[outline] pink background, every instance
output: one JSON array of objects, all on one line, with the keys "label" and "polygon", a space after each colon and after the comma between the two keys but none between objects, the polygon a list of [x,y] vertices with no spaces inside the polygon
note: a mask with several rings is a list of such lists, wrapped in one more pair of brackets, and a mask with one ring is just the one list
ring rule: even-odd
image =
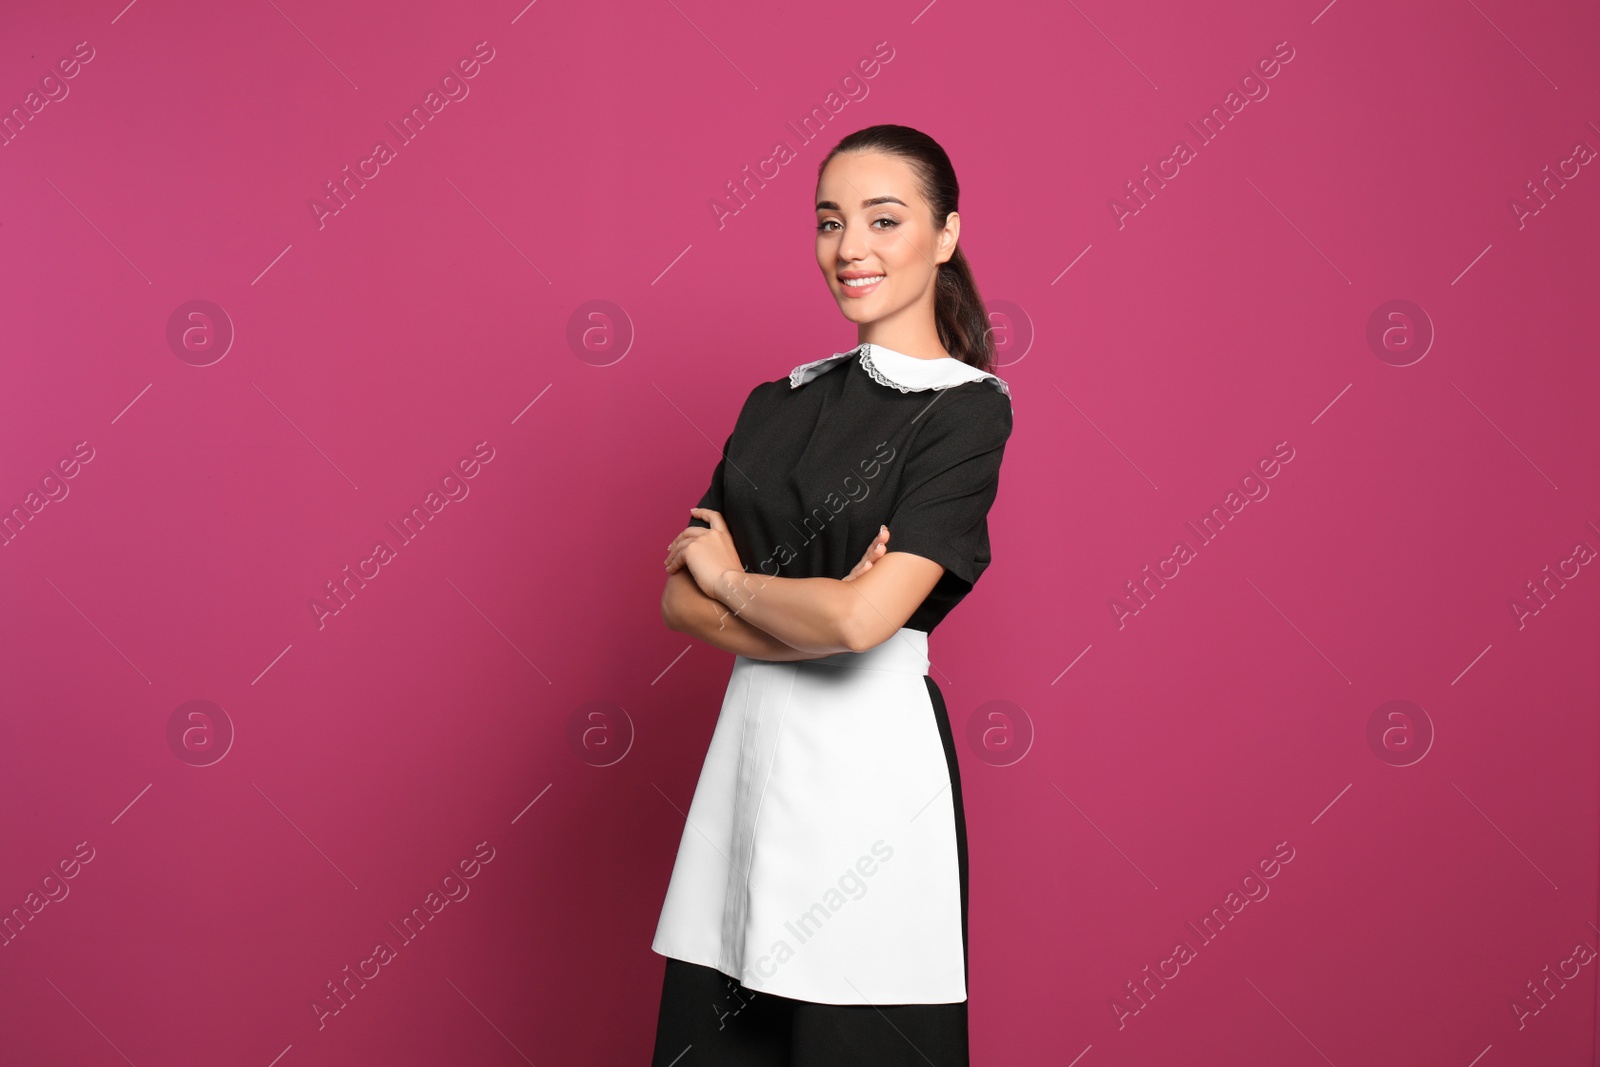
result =
[{"label": "pink background", "polygon": [[[959,738],[971,849],[971,1023],[975,1064],[1592,1064],[1597,963],[1573,951],[1596,940],[1599,574],[1571,556],[1600,548],[1595,292],[1600,173],[1569,158],[1600,144],[1592,4],[1289,4],[561,4],[110,3],[0,12],[0,108],[67,92],[9,128],[1,156],[0,508],[23,508],[0,549],[4,710],[0,723],[0,909],[25,913],[0,950],[5,1064],[644,1064],[664,965],[648,946],[732,658],[660,625],[661,555],[703,490],[747,390],[855,342],[816,273],[810,199],[818,161],[843,134],[880,121],[915,125],[945,144],[963,181],[963,242],[995,319],[1017,419],[991,524],[994,566],[933,639],[933,664]],[[480,42],[490,58],[409,144],[388,130]],[[320,224],[311,202],[383,138],[395,156]],[[396,554],[320,623],[310,604],[383,538]],[[1183,538],[1196,556],[1120,623],[1113,605]],[[316,999],[383,940],[395,955],[319,1024]],[[1124,189],[1182,138],[1195,156],[1141,206]],[[1204,546],[1189,529],[1242,482],[1259,494]],[[739,205],[726,188],[783,140],[795,154]],[[1207,944],[1190,929],[1244,882],[1258,894]],[[1183,938],[1196,955],[1141,1003],[1129,990]],[[442,487],[454,493],[411,544],[388,528]],[[1186,123],[1253,94],[1209,144]],[[433,891],[437,911],[409,944],[393,928]],[[1394,299],[1412,308],[1376,346],[1368,327]],[[1245,478],[1282,441],[1293,458],[1264,481]],[[94,57],[58,83],[46,77],[85,40]],[[837,105],[809,144],[786,123]],[[1247,882],[1280,843],[1293,860]],[[840,82],[879,48],[874,77]],[[480,442],[487,461],[446,479]]]}]

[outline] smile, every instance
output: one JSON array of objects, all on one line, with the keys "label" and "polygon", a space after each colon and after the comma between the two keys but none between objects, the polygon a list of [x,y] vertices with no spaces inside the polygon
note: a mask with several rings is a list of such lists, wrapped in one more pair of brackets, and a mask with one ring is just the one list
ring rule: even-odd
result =
[{"label": "smile", "polygon": [[861,278],[841,278],[840,280],[845,290],[845,295],[852,297],[858,297],[870,294],[884,279],[885,275],[880,274],[869,277]]}]

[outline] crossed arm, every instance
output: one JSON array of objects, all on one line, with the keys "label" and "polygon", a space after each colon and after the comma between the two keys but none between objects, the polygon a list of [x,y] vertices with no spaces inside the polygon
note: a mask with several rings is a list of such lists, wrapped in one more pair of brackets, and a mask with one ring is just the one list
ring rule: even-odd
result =
[{"label": "crossed arm", "polygon": [[708,528],[689,526],[670,544],[665,567],[669,575],[662,599],[662,617],[666,627],[751,659],[786,661],[813,659],[845,651],[861,652],[876,646],[900,629],[935,586],[944,570],[940,564],[910,553],[887,551],[889,531],[881,531],[847,578],[782,578],[744,572],[720,512],[696,508],[690,512],[711,524]]}]

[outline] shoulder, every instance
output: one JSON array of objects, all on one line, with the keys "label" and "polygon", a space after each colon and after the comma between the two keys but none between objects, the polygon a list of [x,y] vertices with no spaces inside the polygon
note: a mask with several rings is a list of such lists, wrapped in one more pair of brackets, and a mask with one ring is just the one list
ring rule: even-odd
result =
[{"label": "shoulder", "polygon": [[834,356],[798,366],[782,377],[757,383],[750,391],[745,400],[742,412],[752,412],[769,411],[793,395],[797,395],[800,386],[823,374],[832,372],[845,366],[846,362],[842,356]]},{"label": "shoulder", "polygon": [[752,410],[771,405],[782,397],[780,386],[787,392],[787,378],[775,380],[758,382],[749,391],[741,407],[741,417]]},{"label": "shoulder", "polygon": [[755,428],[782,416],[784,395],[788,392],[788,378],[759,382],[750,389],[740,407],[734,422],[733,433],[741,439]]},{"label": "shoulder", "polygon": [[1009,438],[1013,427],[1013,410],[1008,392],[1000,389],[988,378],[938,390],[919,419],[928,422],[921,434],[943,438],[949,436],[973,440],[1003,443]]}]

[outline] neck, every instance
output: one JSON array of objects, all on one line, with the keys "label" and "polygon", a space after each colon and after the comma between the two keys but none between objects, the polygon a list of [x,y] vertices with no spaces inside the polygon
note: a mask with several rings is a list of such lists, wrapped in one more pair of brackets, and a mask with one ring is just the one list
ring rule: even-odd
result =
[{"label": "neck", "polygon": [[933,307],[933,294],[931,288],[924,298],[894,313],[871,322],[859,324],[857,343],[872,343],[915,358],[929,360],[953,358],[940,342]]}]

